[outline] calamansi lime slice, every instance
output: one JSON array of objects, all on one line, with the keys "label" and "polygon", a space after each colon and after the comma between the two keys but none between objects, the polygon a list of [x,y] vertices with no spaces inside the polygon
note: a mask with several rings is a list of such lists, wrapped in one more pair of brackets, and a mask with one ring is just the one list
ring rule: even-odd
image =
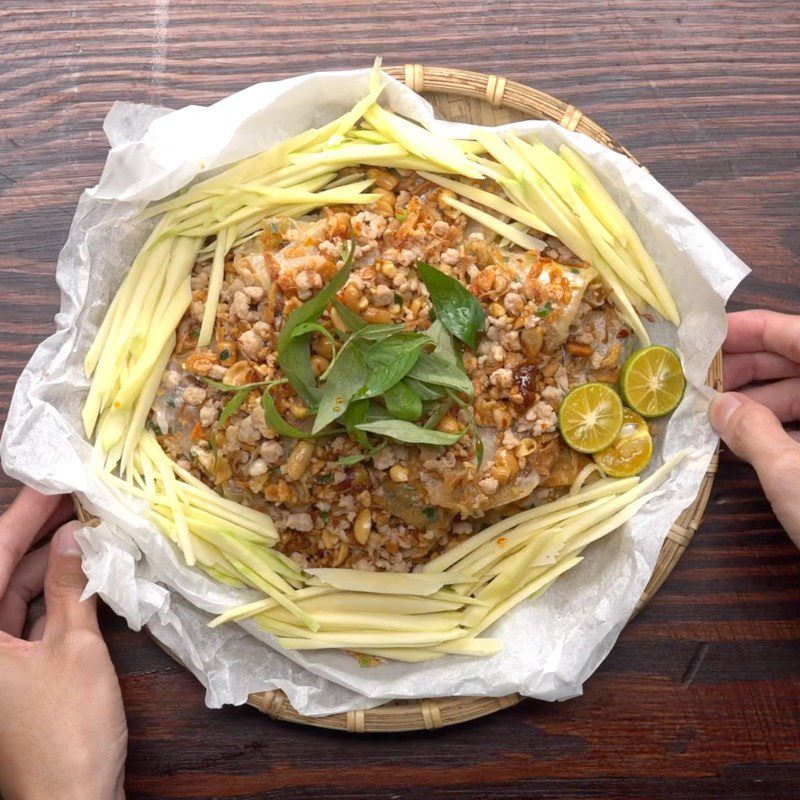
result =
[{"label": "calamansi lime slice", "polygon": [[619,396],[610,385],[601,383],[591,383],[576,387],[562,401],[558,414],[561,433],[567,444],[574,450],[585,453],[593,453],[608,447],[612,444],[622,425],[623,415],[623,407]]},{"label": "calamansi lime slice", "polygon": [[635,352],[628,358],[621,373],[620,386],[623,398],[629,407],[643,416],[648,418],[662,416],[675,410],[683,397],[686,382],[678,355],[671,349],[657,344]]},{"label": "calamansi lime slice", "polygon": [[608,476],[620,478],[634,476],[643,470],[651,460],[653,451],[653,441],[646,421],[638,414],[628,409],[624,409],[622,426],[611,446],[594,454],[594,460]]}]

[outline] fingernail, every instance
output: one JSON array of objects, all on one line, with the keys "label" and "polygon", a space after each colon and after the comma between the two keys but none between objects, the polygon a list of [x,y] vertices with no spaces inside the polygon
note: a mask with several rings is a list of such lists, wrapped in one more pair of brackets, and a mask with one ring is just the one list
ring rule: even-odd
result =
[{"label": "fingernail", "polygon": [[709,416],[712,426],[718,434],[726,429],[729,418],[742,404],[741,399],[735,393],[722,393],[712,399],[709,409]]},{"label": "fingernail", "polygon": [[68,556],[82,556],[82,551],[74,535],[75,530],[75,526],[65,526],[56,533],[55,540],[55,550],[59,555]]}]

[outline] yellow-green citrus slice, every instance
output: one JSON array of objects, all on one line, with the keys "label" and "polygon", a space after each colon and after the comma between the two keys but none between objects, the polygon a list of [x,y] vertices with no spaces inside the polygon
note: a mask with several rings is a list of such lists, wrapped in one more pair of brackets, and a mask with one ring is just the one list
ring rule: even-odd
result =
[{"label": "yellow-green citrus slice", "polygon": [[644,418],[629,409],[624,409],[622,426],[611,446],[594,454],[594,460],[608,476],[619,478],[630,477],[638,474],[648,465],[652,457],[653,449],[653,442],[647,423]]},{"label": "yellow-green citrus slice", "polygon": [[578,452],[593,453],[610,446],[619,432],[623,419],[623,407],[619,396],[610,385],[602,383],[589,383],[574,388],[562,401],[558,414],[561,435],[569,446]]},{"label": "yellow-green citrus slice", "polygon": [[660,345],[654,345],[634,352],[625,362],[620,379],[620,387],[623,399],[630,408],[647,418],[662,416],[675,410],[683,397],[686,383],[679,356],[672,350]]}]

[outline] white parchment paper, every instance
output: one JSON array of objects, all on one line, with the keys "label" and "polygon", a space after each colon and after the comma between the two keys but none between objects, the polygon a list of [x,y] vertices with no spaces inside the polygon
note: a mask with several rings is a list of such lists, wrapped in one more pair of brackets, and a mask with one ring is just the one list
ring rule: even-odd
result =
[{"label": "white parchment paper", "polygon": [[[88,387],[81,364],[104,313],[150,226],[133,218],[145,205],[179,190],[203,171],[217,169],[344,112],[366,92],[369,72],[363,70],[315,74],[252,86],[209,107],[192,106],[176,111],[123,103],[114,104],[104,124],[111,148],[100,183],[82,195],[56,272],[63,299],[55,334],[40,345],[18,382],[0,446],[5,472],[47,493],[76,491],[89,509],[104,519],[99,527],[85,530],[81,538],[89,593],[97,593],[136,630],[145,626],[206,685],[208,706],[244,703],[250,692],[282,688],[298,711],[311,716],[374,706],[388,699],[481,694],[497,696],[516,691],[541,699],[562,700],[579,694],[583,683],[607,655],[646,584],[671,523],[695,497],[717,442],[705,415],[711,391],[703,384],[711,359],[725,337],[725,300],[748,271],[745,265],[646,171],[585,137],[550,123],[524,122],[509,127],[535,132],[548,143],[567,142],[586,156],[637,229],[677,299],[683,321],[677,332],[668,325],[650,325],[653,340],[680,349],[690,385],[682,405],[665,425],[653,464],[687,446],[693,451],[652,502],[619,531],[588,549],[584,563],[559,580],[545,595],[516,609],[489,632],[504,641],[504,651],[488,659],[451,656],[424,665],[392,664],[362,669],[352,657],[336,652],[284,653],[252,623],[206,628],[211,615],[255,598],[255,593],[232,590],[183,565],[174,548],[137,512],[136,502],[124,500],[95,478],[89,468],[91,447],[84,438],[79,413]],[[435,120],[428,103],[391,78],[382,101],[404,115],[443,131],[457,131],[464,126]]]}]

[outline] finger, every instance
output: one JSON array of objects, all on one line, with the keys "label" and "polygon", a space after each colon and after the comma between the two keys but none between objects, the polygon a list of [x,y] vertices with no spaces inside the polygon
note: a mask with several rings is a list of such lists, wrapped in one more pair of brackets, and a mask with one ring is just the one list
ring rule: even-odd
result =
[{"label": "finger", "polygon": [[37,536],[48,519],[58,506],[60,501],[60,495],[44,495],[26,486],[20,492],[7,510],[0,518],[0,597],[4,594],[12,573]]},{"label": "finger", "polygon": [[28,640],[32,642],[42,640],[47,622],[47,615],[45,613],[34,622],[28,636]]},{"label": "finger", "polygon": [[796,316],[763,310],[752,310],[728,314],[728,333],[722,350],[727,353],[737,353],[767,351],[781,355],[794,362],[800,362],[800,316]]},{"label": "finger", "polygon": [[709,409],[709,414],[712,425],[733,452],[753,465],[777,516],[800,548],[800,506],[797,495],[800,484],[800,446],[785,430],[773,412],[744,394],[736,393],[724,393],[714,398]]},{"label": "finger", "polygon": [[36,540],[50,533],[76,516],[75,506],[70,495],[62,495],[57,505],[45,522],[44,522],[36,536]]},{"label": "finger", "polygon": [[42,592],[47,561],[47,547],[41,547],[23,558],[12,576],[5,594],[0,601],[0,630],[18,638],[21,636],[28,610],[28,604]]},{"label": "finger", "polygon": [[45,581],[45,598],[48,620],[45,632],[45,637],[62,635],[67,630],[85,629],[99,631],[94,597],[81,602],[81,596],[87,582],[81,567],[81,550],[73,535],[84,526],[76,521],[62,526],[56,533],[50,546],[47,570]]},{"label": "finger", "polygon": [[726,391],[735,390],[754,381],[773,380],[800,376],[800,363],[796,363],[778,354],[767,352],[752,352],[750,353],[728,353],[724,355],[724,380]]},{"label": "finger", "polygon": [[776,382],[771,384],[744,389],[742,393],[771,410],[776,417],[783,422],[788,422],[800,419],[800,377]]}]

